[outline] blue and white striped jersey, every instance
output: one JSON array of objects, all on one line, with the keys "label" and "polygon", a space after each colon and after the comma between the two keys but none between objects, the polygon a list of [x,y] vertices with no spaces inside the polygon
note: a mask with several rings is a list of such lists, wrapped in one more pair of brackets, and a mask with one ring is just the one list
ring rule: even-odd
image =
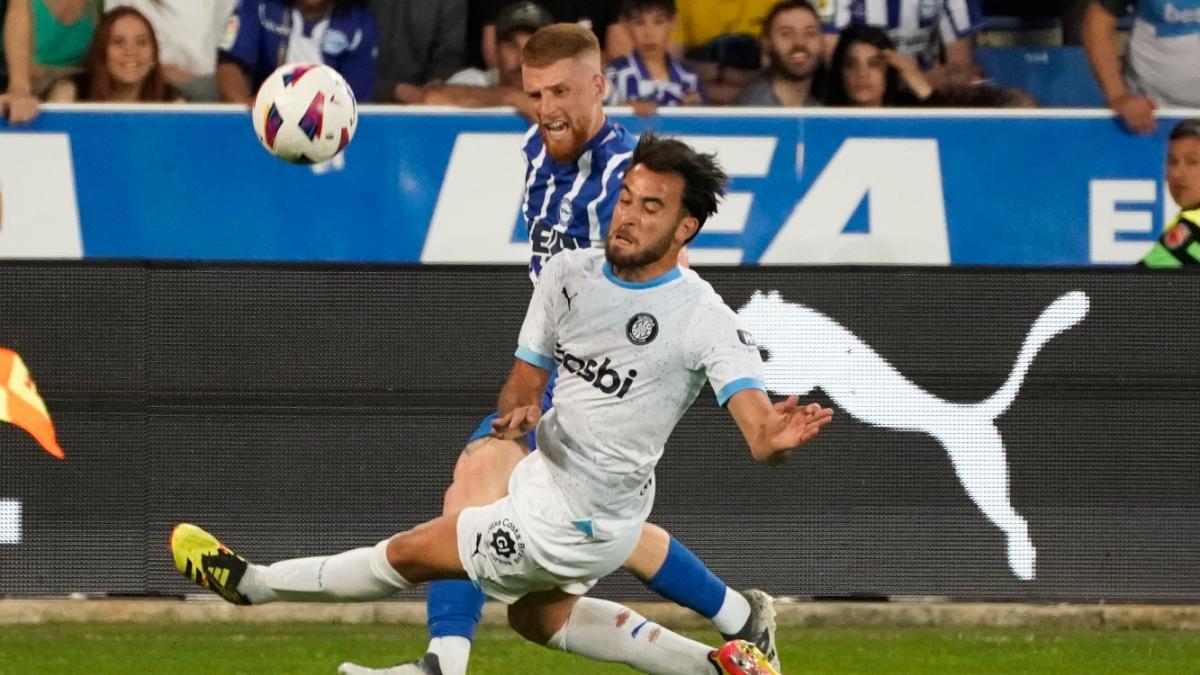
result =
[{"label": "blue and white striped jersey", "polygon": [[667,62],[670,79],[666,81],[653,79],[640,55],[636,50],[629,55],[614,59],[605,70],[609,85],[605,101],[605,105],[618,105],[632,101],[651,101],[661,106],[675,106],[682,105],[689,95],[694,94],[703,98],[698,76],[687,66],[668,55]]},{"label": "blue and white striped jersey", "polygon": [[530,275],[535,284],[546,260],[559,251],[586,248],[603,243],[619,193],[619,189],[637,139],[623,128],[607,119],[599,132],[586,143],[579,158],[573,162],[555,162],[546,151],[542,138],[536,125],[526,133],[523,148],[527,163],[525,195],[522,210],[532,246]]},{"label": "blue and white striped jersey", "polygon": [[836,33],[851,25],[875,26],[886,30],[900,53],[918,59],[925,68],[936,65],[940,44],[950,44],[979,30],[984,22],[979,0],[820,0],[815,3],[827,33]]}]

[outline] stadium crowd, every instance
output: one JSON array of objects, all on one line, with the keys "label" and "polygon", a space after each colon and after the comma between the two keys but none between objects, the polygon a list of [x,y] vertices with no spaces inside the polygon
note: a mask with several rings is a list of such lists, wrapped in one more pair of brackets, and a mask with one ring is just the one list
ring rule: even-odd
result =
[{"label": "stadium crowd", "polygon": [[1037,100],[1020,88],[993,85],[976,60],[974,44],[993,16],[1009,22],[1054,22],[1061,44],[1082,44],[1106,102],[1135,133],[1149,133],[1158,105],[1200,107],[1200,71],[1192,66],[1200,55],[1200,11],[1184,12],[1155,0],[900,0],[885,3],[862,0],[574,0],[0,0],[3,52],[0,74],[0,108],[16,124],[34,118],[40,102],[250,102],[259,83],[279,64],[298,61],[323,62],[343,73],[361,102],[528,108],[520,87],[520,49],[534,30],[553,22],[575,22],[595,32],[603,48],[609,87],[607,103],[647,116],[662,106],[719,105],[788,106],[1034,106]]}]

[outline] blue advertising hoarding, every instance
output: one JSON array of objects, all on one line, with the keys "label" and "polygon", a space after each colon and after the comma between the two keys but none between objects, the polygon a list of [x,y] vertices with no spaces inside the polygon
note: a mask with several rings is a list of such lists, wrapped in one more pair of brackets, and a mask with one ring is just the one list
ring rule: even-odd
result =
[{"label": "blue advertising hoarding", "polygon": [[[366,107],[355,139],[343,157],[324,167],[294,167],[271,158],[255,141],[247,110],[232,106],[115,108],[111,106],[51,107],[31,127],[0,129],[0,256],[366,262],[519,262],[528,256],[519,210],[524,181],[520,139],[528,125],[512,113]],[[1133,137],[1102,111],[896,111],[878,112],[691,109],[643,120],[612,111],[621,124],[680,136],[717,154],[732,176],[729,197],[690,249],[695,262],[1022,265],[1124,264],[1140,257],[1175,210],[1163,186],[1163,155],[1172,118],[1164,115],[1156,135]]]}]

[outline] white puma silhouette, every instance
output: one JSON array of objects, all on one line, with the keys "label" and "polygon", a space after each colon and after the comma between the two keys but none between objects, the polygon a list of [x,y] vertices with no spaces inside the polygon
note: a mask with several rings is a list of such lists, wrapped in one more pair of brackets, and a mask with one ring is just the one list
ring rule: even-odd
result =
[{"label": "white puma silhouette", "polygon": [[776,392],[801,395],[819,387],[842,409],[855,418],[878,427],[930,434],[944,447],[967,494],[986,516],[1006,537],[1008,562],[1013,574],[1024,581],[1035,578],[1036,553],[1026,520],[1013,509],[1009,496],[1009,479],[1004,444],[994,420],[1008,409],[1018,393],[1034,357],[1050,339],[1080,322],[1089,310],[1089,298],[1081,291],[1070,291],[1057,299],[1036,319],[1024,341],[1009,377],[994,395],[978,403],[955,403],[943,400],[913,383],[847,328],[817,310],[785,301],[776,290],[766,293],[756,292],[738,313],[747,328],[770,353],[765,369],[767,387]]}]

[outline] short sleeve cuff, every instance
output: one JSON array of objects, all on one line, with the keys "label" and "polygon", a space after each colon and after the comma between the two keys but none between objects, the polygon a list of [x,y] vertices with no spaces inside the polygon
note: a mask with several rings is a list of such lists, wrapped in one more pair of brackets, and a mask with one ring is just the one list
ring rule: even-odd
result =
[{"label": "short sleeve cuff", "polygon": [[548,371],[553,371],[555,366],[554,360],[550,357],[538,353],[524,346],[519,346],[515,353],[515,357],[530,364]]},{"label": "short sleeve cuff", "polygon": [[741,391],[748,389],[757,389],[766,392],[766,388],[763,382],[757,378],[749,377],[735,379],[723,386],[716,394],[717,400],[719,406],[724,406],[732,396]]}]

